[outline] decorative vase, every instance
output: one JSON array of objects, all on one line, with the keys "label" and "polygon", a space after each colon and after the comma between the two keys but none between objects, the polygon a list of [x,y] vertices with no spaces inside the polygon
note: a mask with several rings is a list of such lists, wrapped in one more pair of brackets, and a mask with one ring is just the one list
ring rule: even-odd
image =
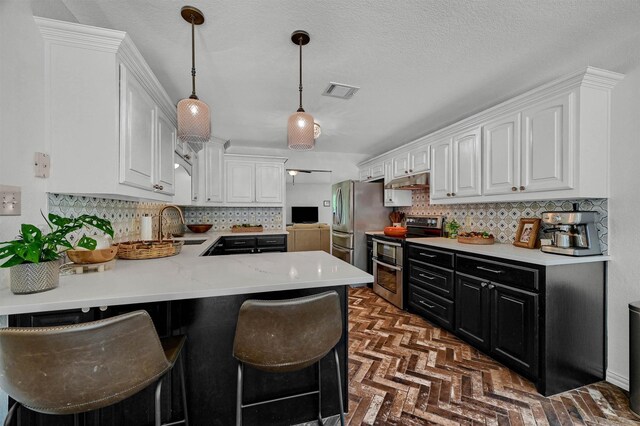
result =
[{"label": "decorative vase", "polygon": [[60,260],[54,260],[40,263],[28,263],[16,265],[10,268],[10,289],[15,294],[24,294],[40,292],[52,289],[57,287],[59,283]]}]

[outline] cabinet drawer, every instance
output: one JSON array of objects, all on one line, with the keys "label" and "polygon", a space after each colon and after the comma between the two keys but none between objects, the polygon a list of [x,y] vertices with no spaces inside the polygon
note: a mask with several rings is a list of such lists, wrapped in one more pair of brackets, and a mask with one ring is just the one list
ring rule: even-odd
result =
[{"label": "cabinet drawer", "polygon": [[256,237],[225,237],[224,241],[224,245],[225,249],[232,249],[251,248],[255,247]]},{"label": "cabinet drawer", "polygon": [[409,245],[409,258],[412,259],[447,268],[453,269],[454,265],[454,253],[433,249],[422,246]]},{"label": "cabinet drawer", "polygon": [[463,255],[457,255],[456,260],[456,271],[500,283],[512,285],[527,289],[538,290],[538,283],[539,271],[536,269],[493,261],[471,257]]},{"label": "cabinet drawer", "polygon": [[454,303],[430,292],[410,284],[409,289],[408,302],[410,307],[417,313],[422,316],[439,324],[449,331],[453,331],[454,323]]},{"label": "cabinet drawer", "polygon": [[256,237],[257,248],[258,247],[284,246],[286,242],[286,235],[273,235],[269,236],[260,236]]},{"label": "cabinet drawer", "polygon": [[441,295],[449,299],[453,300],[454,280],[454,271],[425,264],[411,260],[409,263],[409,280],[414,285]]}]

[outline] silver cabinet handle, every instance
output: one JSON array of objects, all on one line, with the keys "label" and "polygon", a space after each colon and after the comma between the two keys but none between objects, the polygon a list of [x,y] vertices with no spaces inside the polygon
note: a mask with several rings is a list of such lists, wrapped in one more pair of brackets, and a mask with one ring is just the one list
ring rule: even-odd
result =
[{"label": "silver cabinet handle", "polygon": [[436,277],[428,276],[423,274],[419,274],[419,276],[430,280],[434,280],[435,278]]},{"label": "silver cabinet handle", "polygon": [[525,186],[520,186],[519,190],[520,188],[520,191],[524,191],[525,190]]},{"label": "silver cabinet handle", "polygon": [[108,306],[101,306],[100,305],[99,310],[103,312],[107,310],[108,308]]},{"label": "silver cabinet handle", "polygon": [[481,285],[482,289],[483,288],[487,286],[487,283],[486,282],[482,282]]},{"label": "silver cabinet handle", "polygon": [[373,237],[373,242],[376,243],[384,245],[388,245],[397,247],[401,247],[401,244],[387,241],[378,240],[374,238]]},{"label": "silver cabinet handle", "polygon": [[267,240],[269,241],[265,241],[265,243],[274,244],[278,242],[275,240]]},{"label": "silver cabinet handle", "polygon": [[435,306],[433,305],[431,305],[421,300],[420,300],[417,302],[429,308],[435,308]]},{"label": "silver cabinet handle", "polygon": [[455,196],[455,193],[452,192],[451,195],[452,197]]},{"label": "silver cabinet handle", "polygon": [[420,256],[428,257],[429,258],[434,258],[438,256],[434,255],[423,253],[419,253]]},{"label": "silver cabinet handle", "polygon": [[242,245],[247,243],[244,241],[235,241],[237,242],[232,242],[232,244],[237,245]]},{"label": "silver cabinet handle", "polygon": [[81,308],[82,313],[88,313],[90,310],[90,308],[88,308],[84,307],[86,308]]},{"label": "silver cabinet handle", "polygon": [[476,268],[480,270],[481,270],[497,274],[501,274],[505,272],[501,270],[496,270],[488,268],[481,266],[477,266]]},{"label": "silver cabinet handle", "polygon": [[450,193],[445,194],[448,196],[446,197],[449,197],[453,194]]},{"label": "silver cabinet handle", "polygon": [[489,284],[488,287],[490,289],[494,289],[495,287],[495,285],[491,284]]},{"label": "silver cabinet handle", "polygon": [[373,262],[384,267],[385,267],[396,270],[396,271],[400,271],[403,269],[400,267],[391,265],[381,262],[374,258],[373,257]]},{"label": "silver cabinet handle", "polygon": [[512,191],[517,191],[518,189],[518,188],[514,186],[514,187],[511,188]]}]

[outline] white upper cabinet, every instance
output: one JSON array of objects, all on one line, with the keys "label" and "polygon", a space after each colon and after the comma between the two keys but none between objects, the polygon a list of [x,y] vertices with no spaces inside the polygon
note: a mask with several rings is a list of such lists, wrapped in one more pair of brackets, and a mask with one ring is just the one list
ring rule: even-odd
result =
[{"label": "white upper cabinet", "polygon": [[[402,190],[384,189],[384,201],[383,203],[385,207],[393,207],[412,206],[412,190]],[[392,180],[392,161],[388,161],[384,163],[385,168],[384,183],[387,183]]]},{"label": "white upper cabinet", "polygon": [[521,136],[520,132],[521,114],[517,113],[501,117],[488,123],[483,126],[483,158],[482,162],[483,174],[483,195],[492,195],[507,194],[518,191],[520,184],[520,144]]},{"label": "white upper cabinet", "polygon": [[385,177],[385,162],[377,162],[379,163],[374,163],[364,166],[359,169],[359,181],[371,181],[380,179]]},{"label": "white upper cabinet", "polygon": [[219,204],[224,202],[224,166],[223,157],[224,149],[223,145],[215,142],[211,142],[206,144],[201,154],[203,158],[202,179],[204,182],[204,199],[202,200],[204,204]]},{"label": "white upper cabinet", "polygon": [[479,127],[454,135],[450,138],[432,145],[433,160],[430,184],[430,196],[432,200],[447,199],[453,199],[477,196],[481,194],[481,135]]},{"label": "white upper cabinet", "polygon": [[283,206],[285,198],[285,182],[284,163],[286,159],[278,157],[261,157],[238,155],[225,155],[224,161],[225,167],[225,205],[278,206]]},{"label": "white upper cabinet", "polygon": [[453,165],[452,169],[453,175],[451,196],[457,198],[481,195],[481,135],[480,128],[476,128],[454,136],[452,141],[453,149],[453,156],[452,154]]},{"label": "white upper cabinet", "polygon": [[425,144],[417,148],[412,149],[409,153],[410,173],[415,173],[429,171],[430,169],[430,150],[429,145]]},{"label": "white upper cabinet", "polygon": [[520,191],[541,191],[569,189],[573,188],[573,161],[574,143],[571,128],[576,123],[574,110],[575,93],[571,92],[548,100],[543,101],[524,110],[522,114],[523,127],[522,136],[522,150],[521,163],[522,169]]},{"label": "white upper cabinet", "polygon": [[50,150],[52,165],[47,189],[51,192],[170,202],[174,191],[174,155],[177,123],[175,106],[129,37],[124,32],[35,17],[43,38],[45,71],[44,98],[46,143]]},{"label": "white upper cabinet", "polygon": [[283,188],[284,164],[280,163],[256,163],[255,168],[256,179],[255,200],[258,203],[276,203],[281,204],[283,201]]},{"label": "white upper cabinet", "polygon": [[437,142],[431,145],[432,159],[433,159],[430,177],[430,198],[434,200],[451,197],[452,189],[452,142],[450,138]]},{"label": "white upper cabinet", "polygon": [[393,157],[392,162],[392,178],[397,178],[409,175],[413,171],[411,170],[410,155],[407,151],[406,153],[399,154]]}]

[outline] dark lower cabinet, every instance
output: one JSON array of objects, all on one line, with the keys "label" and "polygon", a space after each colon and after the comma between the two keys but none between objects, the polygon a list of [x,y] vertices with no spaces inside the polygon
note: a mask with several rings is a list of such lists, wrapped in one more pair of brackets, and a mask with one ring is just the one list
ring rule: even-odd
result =
[{"label": "dark lower cabinet", "polygon": [[209,256],[258,253],[279,252],[287,252],[287,238],[285,234],[269,234],[271,235],[249,236],[229,236],[223,237],[217,242],[215,246],[210,248],[204,255]]},{"label": "dark lower cabinet", "polygon": [[537,328],[538,316],[538,294],[512,288],[482,279],[457,273],[456,288],[456,332],[459,336],[495,357],[526,376],[533,377],[537,374],[538,344]]},{"label": "dark lower cabinet", "polygon": [[490,350],[490,337],[491,333],[490,324],[490,300],[487,291],[487,281],[478,278],[457,274],[456,277],[456,317],[455,328],[458,334],[466,340],[472,343],[482,350]]},{"label": "dark lower cabinet", "polygon": [[605,379],[605,261],[545,266],[462,252],[408,242],[406,293],[408,309],[441,326],[535,383],[538,391],[544,395],[551,395]]}]

